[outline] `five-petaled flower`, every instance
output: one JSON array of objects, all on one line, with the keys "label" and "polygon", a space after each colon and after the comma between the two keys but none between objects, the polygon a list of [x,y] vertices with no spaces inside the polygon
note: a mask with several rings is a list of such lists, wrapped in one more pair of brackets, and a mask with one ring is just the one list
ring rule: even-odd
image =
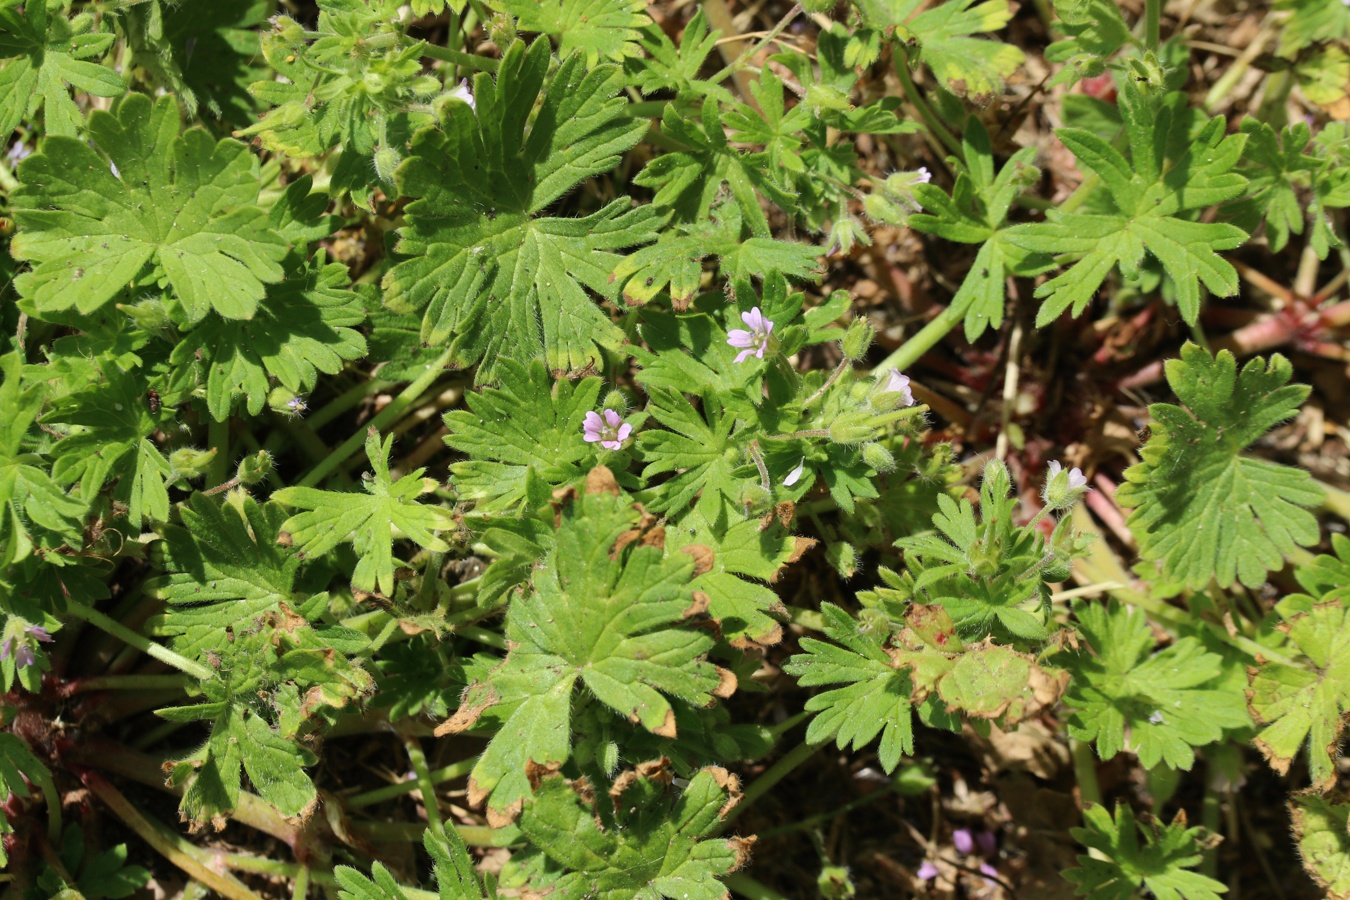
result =
[{"label": "five-petaled flower", "polygon": [[738,348],[742,351],[735,358],[735,363],[740,363],[752,354],[758,358],[763,359],[765,351],[770,343],[774,322],[764,317],[757,306],[740,315],[749,330],[733,329],[728,332],[727,343],[734,348]]},{"label": "five-petaled flower", "polygon": [[35,662],[34,648],[36,642],[52,642],[53,639],[44,627],[31,625],[24,628],[19,634],[6,637],[0,644],[0,660],[7,659],[10,655],[12,647],[16,666],[21,669],[31,665]]},{"label": "five-petaled flower", "polygon": [[583,424],[584,441],[592,443],[599,442],[603,448],[616,451],[622,447],[633,431],[633,426],[623,421],[619,413],[613,410],[605,409],[602,415],[593,411],[587,412]]}]

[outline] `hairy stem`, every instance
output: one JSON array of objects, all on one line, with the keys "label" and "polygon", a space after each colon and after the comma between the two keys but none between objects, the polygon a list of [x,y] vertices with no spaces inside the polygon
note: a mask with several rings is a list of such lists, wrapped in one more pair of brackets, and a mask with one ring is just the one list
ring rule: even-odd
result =
[{"label": "hairy stem", "polygon": [[82,773],[82,782],[126,825],[167,860],[190,877],[231,900],[262,900],[233,876],[214,870],[198,855],[204,853],[182,837],[147,817],[101,776],[93,772]]},{"label": "hairy stem", "polygon": [[418,738],[408,735],[404,740],[405,748],[409,758],[422,799],[427,818],[428,826],[438,831],[442,830],[443,826],[434,785],[431,778],[425,755]]},{"label": "hairy stem", "polygon": [[942,312],[883,360],[876,368],[877,372],[892,368],[902,371],[916,363],[924,354],[944,338],[961,323],[965,315],[965,310],[949,304]]},{"label": "hairy stem", "polygon": [[963,149],[955,137],[938,118],[917,88],[909,72],[907,54],[897,52],[894,59],[894,66],[906,97],[918,112],[929,132],[950,152],[958,158],[963,158]]},{"label": "hairy stem", "polygon": [[206,667],[184,657],[124,626],[95,609],[71,599],[68,603],[68,611],[73,615],[97,627],[154,658],[200,680],[208,680],[214,677],[214,673]]},{"label": "hairy stem", "polygon": [[726,828],[745,810],[813,756],[821,746],[803,742],[780,759],[746,788],[741,802],[727,814],[722,824],[722,829]]}]

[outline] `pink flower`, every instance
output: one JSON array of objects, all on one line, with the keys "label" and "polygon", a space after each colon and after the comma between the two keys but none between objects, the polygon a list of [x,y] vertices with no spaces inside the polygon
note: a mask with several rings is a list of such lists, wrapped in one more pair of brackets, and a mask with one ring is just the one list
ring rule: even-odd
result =
[{"label": "pink flower", "polygon": [[916,171],[914,178],[914,183],[926,184],[931,182],[932,176],[930,171],[926,167],[922,166]]},{"label": "pink flower", "polygon": [[0,660],[8,659],[12,648],[16,667],[21,669],[31,665],[35,662],[34,643],[38,641],[52,643],[53,639],[45,629],[40,626],[28,626],[16,637],[9,637],[0,643]]},{"label": "pink flower", "polygon": [[901,401],[896,405],[906,407],[914,405],[914,401],[909,378],[901,373],[896,369],[890,369],[882,388],[885,393],[900,395]]},{"label": "pink flower", "polygon": [[583,435],[586,442],[600,442],[603,448],[614,451],[620,450],[631,434],[633,429],[632,425],[623,421],[619,413],[613,410],[605,409],[602,415],[593,411],[587,412],[583,424]]},{"label": "pink flower", "polygon": [[939,871],[935,865],[931,860],[925,860],[916,872],[916,876],[921,880],[927,881],[935,878],[939,875]]},{"label": "pink flower", "polygon": [[[1074,467],[1068,471],[1068,482],[1069,490],[1074,491],[1086,488],[1088,483],[1086,478],[1079,467]],[[1048,464],[1048,471],[1047,480],[1051,480],[1063,469],[1062,464],[1058,461],[1050,461]]]},{"label": "pink flower", "polygon": [[742,362],[752,354],[761,360],[769,344],[774,323],[764,317],[757,306],[750,311],[741,314],[741,318],[749,330],[734,329],[728,332],[727,344],[743,351],[734,358],[736,363]]},{"label": "pink flower", "polygon": [[992,887],[997,884],[998,872],[993,866],[988,863],[982,863],[979,867],[980,873],[985,876],[986,884]]},{"label": "pink flower", "polygon": [[973,835],[969,829],[962,828],[954,830],[953,837],[953,845],[958,852],[963,855],[970,855],[974,850],[975,844]]}]

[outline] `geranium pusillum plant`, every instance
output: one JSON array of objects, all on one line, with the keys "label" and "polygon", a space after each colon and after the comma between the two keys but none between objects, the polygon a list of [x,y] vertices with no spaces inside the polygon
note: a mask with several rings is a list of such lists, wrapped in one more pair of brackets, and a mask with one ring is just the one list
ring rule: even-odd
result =
[{"label": "geranium pusillum plant", "polygon": [[739,364],[752,355],[762,360],[772,341],[773,321],[765,318],[758,307],[754,307],[749,311],[741,314],[742,320],[749,330],[733,329],[728,332],[727,343],[734,348],[742,349],[734,361]]},{"label": "geranium pusillum plant", "polygon": [[632,433],[634,427],[629,423],[624,422],[619,413],[613,410],[605,409],[602,414],[591,411],[586,414],[583,423],[584,440],[589,443],[599,442],[603,448],[614,451],[621,449]]}]

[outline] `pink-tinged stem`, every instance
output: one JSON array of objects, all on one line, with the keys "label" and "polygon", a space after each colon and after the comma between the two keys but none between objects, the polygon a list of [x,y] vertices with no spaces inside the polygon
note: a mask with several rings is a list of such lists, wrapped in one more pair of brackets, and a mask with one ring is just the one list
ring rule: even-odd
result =
[{"label": "pink-tinged stem", "polygon": [[1132,533],[1128,527],[1124,516],[1114,500],[1115,484],[1099,472],[1093,480],[1097,490],[1088,492],[1084,497],[1086,504],[1099,521],[1113,532],[1115,536],[1129,547],[1134,547],[1135,543]]}]

